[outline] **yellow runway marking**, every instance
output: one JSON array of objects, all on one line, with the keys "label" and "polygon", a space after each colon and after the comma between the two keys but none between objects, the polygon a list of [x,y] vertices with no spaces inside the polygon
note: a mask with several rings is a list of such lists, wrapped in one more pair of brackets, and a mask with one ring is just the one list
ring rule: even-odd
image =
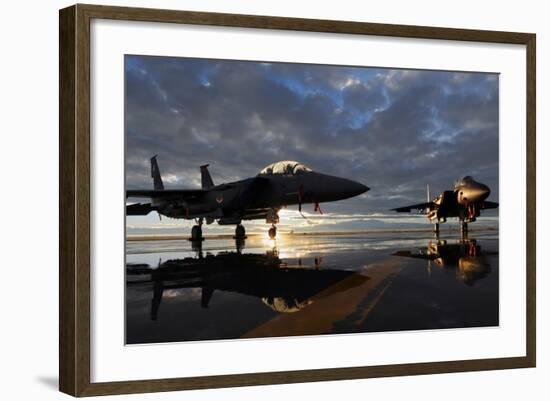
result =
[{"label": "yellow runway marking", "polygon": [[[312,335],[332,332],[335,323],[344,320],[353,314],[360,313],[355,323],[362,323],[380,300],[402,268],[402,262],[394,258],[389,258],[384,261],[370,265],[363,271],[352,275],[320,292],[309,300],[312,302],[297,313],[282,313],[241,336],[244,337],[260,337],[306,335]],[[359,306],[364,310],[358,311]]]}]

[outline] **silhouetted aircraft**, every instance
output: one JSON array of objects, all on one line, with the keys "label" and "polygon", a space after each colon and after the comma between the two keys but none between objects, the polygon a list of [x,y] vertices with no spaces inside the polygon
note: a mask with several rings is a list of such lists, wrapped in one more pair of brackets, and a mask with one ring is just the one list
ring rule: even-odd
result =
[{"label": "silhouetted aircraft", "polygon": [[319,258],[313,259],[315,263],[308,267],[300,260],[300,266],[289,266],[281,261],[276,252],[269,251],[265,254],[243,254],[236,252],[227,252],[195,258],[175,259],[160,263],[156,269],[146,265],[127,265],[127,285],[139,286],[146,285],[146,291],[152,287],[153,295],[151,307],[151,319],[156,321],[164,290],[187,288],[201,288],[201,306],[207,309],[215,291],[227,291],[256,297],[273,310],[280,313],[290,313],[298,311],[310,304],[313,296],[318,300],[360,285],[367,281],[368,277],[352,270],[319,269]]},{"label": "silhouetted aircraft", "polygon": [[452,269],[456,269],[456,279],[468,285],[472,285],[478,280],[487,276],[491,270],[490,265],[486,257],[487,253],[482,251],[481,247],[476,240],[461,240],[455,243],[450,244],[443,240],[434,242],[430,241],[427,247],[422,249],[415,253],[409,250],[405,251],[399,251],[393,254],[397,256],[428,260],[428,271],[431,272],[431,262],[435,263],[438,267]]},{"label": "silhouetted aircraft", "polygon": [[430,221],[434,221],[434,231],[439,234],[439,223],[445,223],[447,218],[457,217],[461,224],[461,230],[463,234],[467,234],[467,223],[474,222],[479,215],[481,210],[498,208],[498,203],[494,202],[486,201],[490,193],[489,187],[481,183],[477,182],[470,176],[467,176],[455,182],[454,190],[446,190],[434,199],[430,201],[429,190],[428,186],[427,202],[408,206],[390,209],[399,212],[411,212],[411,210],[417,210],[425,213],[427,217]]},{"label": "silhouetted aircraft", "polygon": [[319,204],[325,202],[341,200],[356,196],[370,190],[367,186],[351,180],[315,172],[304,165],[294,161],[282,161],[269,165],[254,177],[230,183],[215,185],[208,170],[208,165],[200,166],[202,189],[165,189],[155,155],[151,160],[151,171],[154,189],[126,190],[126,197],[150,198],[152,202],[143,204],[131,204],[126,206],[126,215],[146,215],[152,211],[171,218],[195,219],[197,224],[192,228],[191,241],[202,241],[202,225],[204,220],[208,225],[215,221],[223,225],[236,225],[235,238],[240,239],[245,238],[245,229],[241,224],[242,220],[264,219],[273,226],[269,230],[270,239],[276,237],[276,225],[279,221],[279,210],[288,205],[297,205],[300,212],[303,204],[310,203],[314,204],[314,211],[322,213]]}]

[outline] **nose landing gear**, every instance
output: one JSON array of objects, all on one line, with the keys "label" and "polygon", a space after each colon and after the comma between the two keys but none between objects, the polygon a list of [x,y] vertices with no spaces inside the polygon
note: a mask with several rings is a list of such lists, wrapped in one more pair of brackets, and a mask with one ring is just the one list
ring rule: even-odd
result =
[{"label": "nose landing gear", "polygon": [[461,221],[461,234],[462,238],[467,238],[468,236],[468,223],[464,221]]},{"label": "nose landing gear", "polygon": [[277,229],[275,225],[279,222],[278,209],[270,209],[267,214],[266,217],[266,223],[271,223],[272,225],[270,229],[268,231],[269,238],[273,240],[274,239],[276,238]]},{"label": "nose landing gear", "polygon": [[268,234],[270,239],[275,239],[276,237],[277,229],[275,225],[271,225],[273,226],[268,230]]},{"label": "nose landing gear", "polygon": [[440,233],[440,225],[439,221],[438,221],[434,223],[434,233],[436,237],[438,237]]}]

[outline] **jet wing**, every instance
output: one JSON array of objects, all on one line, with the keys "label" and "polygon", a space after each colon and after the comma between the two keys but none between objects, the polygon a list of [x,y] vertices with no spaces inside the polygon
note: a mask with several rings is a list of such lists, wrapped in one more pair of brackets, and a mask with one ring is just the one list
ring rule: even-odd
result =
[{"label": "jet wing", "polygon": [[126,215],[131,216],[147,215],[148,214],[152,211],[157,210],[149,203],[145,204],[136,204],[126,205]]},{"label": "jet wing", "polygon": [[425,202],[427,203],[422,203],[403,207],[391,209],[392,210],[398,212],[411,212],[411,210],[423,210],[429,208],[431,208],[435,206],[435,202]]},{"label": "jet wing", "polygon": [[[267,215],[270,209],[269,208],[255,209],[250,208],[258,195],[263,193],[270,184],[270,180],[262,177],[255,177],[246,180],[242,183],[243,187],[238,197],[233,200],[228,206],[230,212],[224,216],[225,217],[219,221],[227,220],[228,221],[244,219],[247,220],[260,219],[264,219]],[[231,224],[229,223],[219,223],[222,224]]]},{"label": "jet wing", "polygon": [[143,190],[139,189],[137,190],[126,190],[126,197],[155,198],[171,199],[178,198],[189,198],[198,196],[203,194],[208,191],[201,189],[173,189]]},{"label": "jet wing", "polygon": [[[239,196],[232,200],[228,207],[237,213],[237,215],[242,216],[254,201],[259,194],[269,185],[270,180],[262,177],[256,177],[244,180],[238,184],[242,189],[239,194]],[[227,187],[236,187],[232,184],[228,184]]]},{"label": "jet wing", "polygon": [[483,201],[481,208],[482,209],[493,209],[498,208],[499,204],[500,203],[495,202],[485,201]]}]

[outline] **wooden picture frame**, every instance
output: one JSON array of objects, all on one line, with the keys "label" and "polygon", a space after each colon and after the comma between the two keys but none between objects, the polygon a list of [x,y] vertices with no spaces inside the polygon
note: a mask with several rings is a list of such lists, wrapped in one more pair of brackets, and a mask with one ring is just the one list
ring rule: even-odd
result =
[{"label": "wooden picture frame", "polygon": [[[59,359],[59,391],[75,396],[86,396],[242,386],[352,379],[484,370],[534,367],[536,358],[535,277],[536,217],[535,158],[535,57],[536,39],[535,34],[337,21],[148,9],[87,5],[77,5],[60,10],[59,18],[60,36],[60,102],[59,107],[60,141],[59,210],[60,226]],[[516,357],[357,367],[226,375],[92,383],[90,379],[90,254],[90,21],[95,18],[102,19],[190,24],[229,27],[264,28],[282,30],[449,40],[526,45],[527,94],[527,117],[526,122],[527,158],[526,275],[526,356]]]}]

